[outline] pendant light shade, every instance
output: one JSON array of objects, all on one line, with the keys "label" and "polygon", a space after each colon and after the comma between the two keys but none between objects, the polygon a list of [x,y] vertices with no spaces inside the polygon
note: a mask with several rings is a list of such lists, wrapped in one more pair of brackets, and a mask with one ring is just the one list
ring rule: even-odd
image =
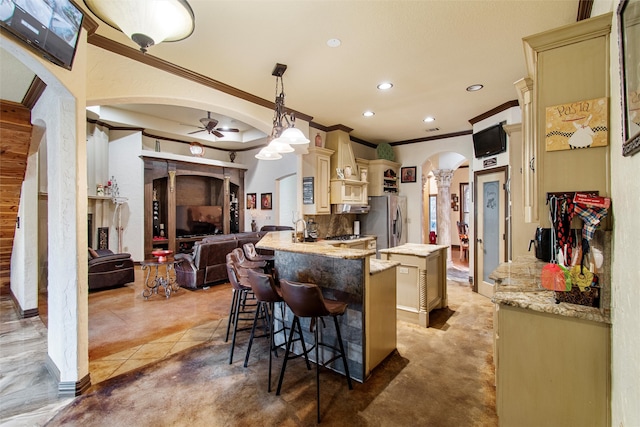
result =
[{"label": "pendant light shade", "polygon": [[263,148],[262,148],[259,153],[255,155],[255,159],[256,158],[260,160],[278,160],[282,158],[281,154],[271,149],[270,150],[268,146]]},{"label": "pendant light shade", "polygon": [[91,12],[107,24],[121,31],[139,45],[142,52],[146,52],[148,47],[167,41],[176,41],[185,39],[193,33],[195,24],[193,11],[186,0],[83,0]]}]

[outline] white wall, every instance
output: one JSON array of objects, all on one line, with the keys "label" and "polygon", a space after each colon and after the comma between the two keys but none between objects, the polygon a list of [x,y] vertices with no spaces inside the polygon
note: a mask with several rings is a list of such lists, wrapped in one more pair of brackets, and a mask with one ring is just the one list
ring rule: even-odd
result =
[{"label": "white wall", "polygon": [[[612,394],[612,426],[640,426],[640,364],[637,359],[640,352],[640,269],[638,263],[637,245],[640,226],[640,181],[637,177],[640,170],[640,152],[632,157],[622,157],[621,92],[618,39],[618,24],[614,13],[610,49],[610,72],[611,76],[610,125],[612,201],[614,220],[612,259]],[[613,1],[609,10],[602,10],[602,13],[617,9],[619,1]]]}]

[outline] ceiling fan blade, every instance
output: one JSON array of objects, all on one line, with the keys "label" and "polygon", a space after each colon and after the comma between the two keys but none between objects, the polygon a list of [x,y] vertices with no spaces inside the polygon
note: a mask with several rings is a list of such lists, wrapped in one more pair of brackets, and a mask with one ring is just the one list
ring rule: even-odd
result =
[{"label": "ceiling fan blade", "polygon": [[223,138],[225,135],[220,132],[216,130],[214,130],[210,133],[213,133],[216,137],[221,138]]},{"label": "ceiling fan blade", "polygon": [[206,129],[201,129],[187,133],[189,134],[193,134],[201,132],[205,130]]},{"label": "ceiling fan blade", "polygon": [[218,128],[215,130],[222,132],[239,132],[239,129],[235,128]]},{"label": "ceiling fan blade", "polygon": [[210,118],[203,118],[199,120],[205,128],[211,128],[213,129],[218,124],[218,120]]}]

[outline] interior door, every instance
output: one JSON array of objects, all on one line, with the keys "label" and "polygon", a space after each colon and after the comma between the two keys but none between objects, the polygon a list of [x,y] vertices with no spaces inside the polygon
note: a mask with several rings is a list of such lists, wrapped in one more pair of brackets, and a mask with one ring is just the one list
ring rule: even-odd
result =
[{"label": "interior door", "polygon": [[507,193],[505,188],[506,178],[506,167],[476,173],[475,182],[476,195],[475,252],[476,256],[474,280],[476,284],[478,293],[491,298],[495,292],[494,281],[488,277],[491,272],[497,268],[499,264],[505,261],[507,236],[506,231],[506,213]]}]

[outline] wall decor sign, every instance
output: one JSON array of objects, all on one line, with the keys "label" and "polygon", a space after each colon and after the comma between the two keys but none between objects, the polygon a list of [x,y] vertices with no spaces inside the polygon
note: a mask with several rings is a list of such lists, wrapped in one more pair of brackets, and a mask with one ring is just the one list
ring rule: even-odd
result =
[{"label": "wall decor sign", "polygon": [[303,177],[303,204],[314,204],[314,177]]},{"label": "wall decor sign", "polygon": [[546,116],[545,145],[546,151],[554,151],[604,146],[608,146],[608,98],[600,98],[567,103],[546,108]]},{"label": "wall decor sign", "polygon": [[623,156],[630,156],[640,151],[640,0],[622,0],[619,5],[618,14],[620,49],[620,58],[622,90],[623,136]]}]

